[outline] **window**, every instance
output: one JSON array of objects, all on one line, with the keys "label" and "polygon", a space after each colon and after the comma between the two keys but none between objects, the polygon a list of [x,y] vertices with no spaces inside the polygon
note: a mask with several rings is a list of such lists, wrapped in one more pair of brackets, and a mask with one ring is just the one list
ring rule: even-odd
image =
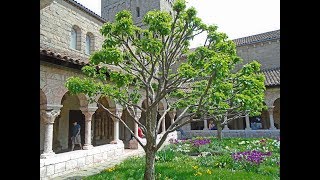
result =
[{"label": "window", "polygon": [[86,47],[85,52],[88,56],[91,52],[91,38],[87,33],[86,38]]},{"label": "window", "polygon": [[138,7],[136,7],[137,17],[140,17],[140,8]]},{"label": "window", "polygon": [[77,30],[76,32],[75,28],[72,28],[71,33],[71,43],[70,41],[71,44],[70,45],[72,49],[76,49],[77,47]]}]

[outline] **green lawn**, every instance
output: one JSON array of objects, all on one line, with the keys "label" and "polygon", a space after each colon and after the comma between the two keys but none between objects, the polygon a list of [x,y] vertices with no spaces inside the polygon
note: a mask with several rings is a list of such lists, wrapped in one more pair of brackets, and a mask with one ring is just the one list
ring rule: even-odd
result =
[{"label": "green lawn", "polygon": [[[227,138],[220,142],[211,137],[209,138],[199,138],[175,143],[166,147],[161,151],[157,153],[156,164],[156,179],[163,180],[173,179],[180,180],[196,179],[211,180],[219,179],[242,180],[248,179],[257,180],[280,179],[279,165],[280,155],[280,141],[270,139],[252,138],[248,139],[240,138]],[[143,179],[144,167],[145,160],[144,157],[136,158],[131,158],[112,168],[107,169],[98,174],[84,178],[87,180],[112,179],[113,180],[117,179],[136,180]],[[234,153],[252,151],[261,153],[272,152],[271,155],[265,156],[260,163],[254,163],[244,160],[235,160],[232,155]],[[201,152],[209,155],[207,156],[201,156]],[[190,156],[190,154],[200,154],[197,156]],[[253,154],[252,157],[257,158],[257,154]]]}]

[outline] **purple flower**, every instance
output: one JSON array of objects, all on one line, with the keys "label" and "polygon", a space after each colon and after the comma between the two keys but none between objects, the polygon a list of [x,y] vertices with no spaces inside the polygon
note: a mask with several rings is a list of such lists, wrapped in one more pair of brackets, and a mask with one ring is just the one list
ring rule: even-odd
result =
[{"label": "purple flower", "polygon": [[253,150],[254,151],[249,151],[233,153],[232,156],[232,158],[236,161],[246,161],[255,164],[259,165],[264,159],[267,156],[271,156],[271,152],[268,152],[264,153],[259,151]]}]

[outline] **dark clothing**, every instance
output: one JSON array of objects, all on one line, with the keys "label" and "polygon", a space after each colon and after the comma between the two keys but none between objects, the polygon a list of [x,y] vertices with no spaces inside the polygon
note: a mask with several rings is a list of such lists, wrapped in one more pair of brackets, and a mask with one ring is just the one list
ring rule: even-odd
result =
[{"label": "dark clothing", "polygon": [[72,137],[75,137],[79,132],[80,134],[80,130],[81,128],[79,124],[78,124],[74,126],[73,125],[72,132]]},{"label": "dark clothing", "polygon": [[74,126],[73,125],[72,132],[72,136],[71,138],[72,144],[81,144],[80,130],[81,128],[79,124],[78,124]]}]

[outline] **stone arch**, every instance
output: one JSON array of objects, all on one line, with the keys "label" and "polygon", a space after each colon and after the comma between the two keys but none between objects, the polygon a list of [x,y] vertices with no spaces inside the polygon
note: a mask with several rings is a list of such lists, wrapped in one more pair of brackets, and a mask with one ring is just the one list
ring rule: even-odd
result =
[{"label": "stone arch", "polygon": [[[119,139],[123,141],[125,148],[129,148],[129,142],[132,136],[131,135],[130,131],[120,122],[119,125]],[[126,108],[125,110],[124,108],[121,118],[130,128],[134,133],[134,127],[135,123],[133,118],[130,114],[128,109]]]},{"label": "stone arch", "polygon": [[[261,115],[257,117],[260,117],[262,125],[262,128],[260,129],[269,129],[270,127],[270,123],[268,109],[264,109],[266,110],[262,110]],[[264,102],[263,104],[267,106],[267,103]]]},{"label": "stone arch", "polygon": [[279,98],[275,100],[273,104],[274,108],[273,111],[273,115],[275,126],[277,129],[280,129],[280,98]]},{"label": "stone arch", "polygon": [[41,88],[40,89],[40,109],[46,109],[47,105],[47,98],[45,94]]},{"label": "stone arch", "polygon": [[[62,96],[61,101],[61,105],[64,105],[61,109],[60,114],[55,120],[53,134],[53,150],[57,153],[69,151],[71,147],[71,132],[72,122],[76,120],[81,127],[80,136],[81,134],[81,141],[83,145],[84,143],[85,131],[85,118],[81,110],[85,106],[87,109],[88,103],[87,97],[83,94],[73,95],[68,91]],[[78,148],[80,147],[75,147]]]},{"label": "stone arch", "polygon": [[[113,140],[113,128],[114,124],[112,119],[108,112],[105,110],[100,106],[98,106],[98,108],[94,114],[93,113],[92,124],[92,144],[95,146],[103,145],[109,143]],[[101,96],[98,98],[98,102],[102,104],[105,108],[107,108],[112,111],[112,110],[116,108],[116,105],[114,101],[109,98],[105,96]]]}]

